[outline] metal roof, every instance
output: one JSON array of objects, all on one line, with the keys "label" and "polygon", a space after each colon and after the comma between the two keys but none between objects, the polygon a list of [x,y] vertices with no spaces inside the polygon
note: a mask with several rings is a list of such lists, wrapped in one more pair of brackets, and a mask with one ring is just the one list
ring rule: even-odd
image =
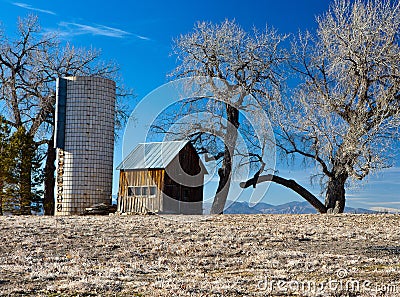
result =
[{"label": "metal roof", "polygon": [[189,141],[188,139],[183,141],[171,141],[161,142],[141,143],[136,146],[132,151],[121,163],[117,168],[117,170],[122,170],[129,169],[127,170],[140,169],[157,169],[166,168],[178,154],[186,145]]}]

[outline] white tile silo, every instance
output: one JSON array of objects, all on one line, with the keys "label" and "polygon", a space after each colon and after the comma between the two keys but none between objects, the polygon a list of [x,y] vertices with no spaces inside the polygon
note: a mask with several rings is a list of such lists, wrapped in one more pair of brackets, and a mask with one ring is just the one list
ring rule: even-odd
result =
[{"label": "white tile silo", "polygon": [[56,215],[70,215],[83,213],[87,207],[100,203],[110,204],[111,200],[113,165],[115,101],[116,95],[115,82],[107,79],[96,77],[66,77],[58,79],[57,84],[56,123],[56,130],[55,145],[57,149],[57,159],[56,164],[57,168],[55,212]]}]

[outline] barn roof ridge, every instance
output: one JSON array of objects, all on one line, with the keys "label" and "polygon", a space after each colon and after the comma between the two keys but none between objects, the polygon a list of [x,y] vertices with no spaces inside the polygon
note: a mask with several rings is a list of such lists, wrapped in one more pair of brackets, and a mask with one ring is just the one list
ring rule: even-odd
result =
[{"label": "barn roof ridge", "polygon": [[160,141],[144,142],[138,143],[138,145],[143,144],[154,144],[163,143],[178,142],[184,142],[186,143],[190,141],[191,140],[185,139],[181,140],[176,140]]}]

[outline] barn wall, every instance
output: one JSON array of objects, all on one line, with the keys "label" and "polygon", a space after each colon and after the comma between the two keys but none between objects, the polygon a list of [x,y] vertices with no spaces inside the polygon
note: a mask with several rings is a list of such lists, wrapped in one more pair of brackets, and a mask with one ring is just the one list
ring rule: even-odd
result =
[{"label": "barn wall", "polygon": [[[150,169],[146,170],[120,170],[119,192],[118,197],[118,211],[130,213],[141,213],[150,211],[155,212],[159,212],[163,211],[162,198],[162,193],[164,181],[164,169]],[[156,197],[128,196],[128,186],[157,186],[157,192]]]},{"label": "barn wall", "polygon": [[203,189],[204,177],[204,172],[201,172],[201,168],[199,164],[199,158],[193,146],[189,143],[181,151],[167,167],[164,182],[164,195],[163,200],[164,212],[169,213],[198,214],[202,214]]},{"label": "barn wall", "polygon": [[192,187],[186,186],[176,182],[167,175],[166,174],[162,200],[163,204],[164,213],[179,214],[177,213],[188,214],[202,214],[203,210],[203,186],[196,187]]}]

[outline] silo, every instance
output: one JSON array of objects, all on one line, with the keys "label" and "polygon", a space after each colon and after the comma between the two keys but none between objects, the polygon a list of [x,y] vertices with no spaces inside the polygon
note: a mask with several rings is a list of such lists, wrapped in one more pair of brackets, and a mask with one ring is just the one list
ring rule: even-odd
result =
[{"label": "silo", "polygon": [[107,79],[96,77],[78,77],[63,77],[57,80],[56,101],[56,126],[55,145],[57,149],[56,172],[56,188],[55,215],[70,215],[83,213],[87,207],[100,203],[111,204],[113,164],[115,100],[116,96],[115,82]]}]

